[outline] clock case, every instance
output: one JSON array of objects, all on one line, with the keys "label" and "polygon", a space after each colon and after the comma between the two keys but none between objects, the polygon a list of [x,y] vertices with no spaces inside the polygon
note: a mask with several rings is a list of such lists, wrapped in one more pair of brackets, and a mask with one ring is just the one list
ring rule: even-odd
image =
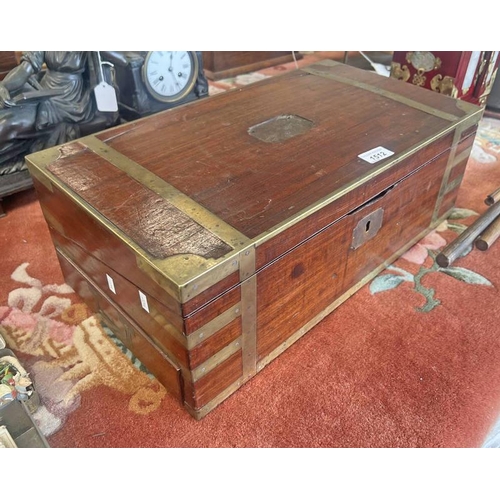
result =
[{"label": "clock case", "polygon": [[175,102],[162,102],[156,99],[149,93],[143,80],[142,69],[147,57],[148,51],[101,51],[101,57],[115,66],[116,82],[119,88],[119,108],[120,114],[124,120],[129,121],[143,117],[190,102],[208,96],[208,83],[203,69],[202,52],[195,52],[198,63],[198,73],[196,81],[192,89],[187,95]]}]

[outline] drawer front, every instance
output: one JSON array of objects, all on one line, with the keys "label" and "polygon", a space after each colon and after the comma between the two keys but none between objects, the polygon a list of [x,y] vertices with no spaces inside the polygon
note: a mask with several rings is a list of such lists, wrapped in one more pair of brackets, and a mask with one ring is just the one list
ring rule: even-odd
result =
[{"label": "drawer front", "polygon": [[138,325],[122,310],[114,303],[108,299],[100,289],[82,270],[59,251],[56,252],[66,281],[83,299],[94,312],[100,313],[107,325],[123,343],[147,368],[169,392],[179,399],[183,401],[183,392],[181,372],[180,367],[176,366],[148,337]]},{"label": "drawer front", "polygon": [[321,314],[337,301],[341,302],[353,293],[360,282],[375,272],[379,272],[392,262],[406,246],[430,230],[432,216],[447,163],[447,155],[442,155],[390,188],[380,195],[302,244],[257,274],[257,349],[260,368],[288,346],[290,337],[303,334],[322,318]]},{"label": "drawer front", "polygon": [[164,305],[119,274],[113,269],[86,252],[72,242],[55,231],[51,230],[51,234],[54,245],[61,255],[65,255],[73,262],[94,282],[101,292],[105,296],[128,314],[159,347],[177,364],[187,368],[188,364],[188,354],[184,344],[185,338],[181,330],[169,321],[169,312]]}]

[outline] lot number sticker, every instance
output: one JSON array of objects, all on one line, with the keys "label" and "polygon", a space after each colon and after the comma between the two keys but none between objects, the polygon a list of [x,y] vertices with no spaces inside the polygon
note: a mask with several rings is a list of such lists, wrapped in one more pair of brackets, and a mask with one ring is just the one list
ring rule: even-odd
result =
[{"label": "lot number sticker", "polygon": [[357,156],[371,164],[373,164],[386,158],[391,156],[395,153],[383,147],[380,146],[361,154]]}]

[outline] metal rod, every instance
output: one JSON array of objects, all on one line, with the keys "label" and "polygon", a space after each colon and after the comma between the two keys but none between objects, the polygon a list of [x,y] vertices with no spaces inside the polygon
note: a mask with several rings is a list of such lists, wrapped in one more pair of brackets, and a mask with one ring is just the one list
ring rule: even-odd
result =
[{"label": "metal rod", "polygon": [[451,243],[440,252],[436,257],[436,261],[440,267],[448,267],[463,253],[466,248],[473,244],[475,239],[500,215],[500,201],[491,206]]},{"label": "metal rod", "polygon": [[489,206],[490,206],[499,201],[500,201],[500,188],[499,188],[489,195],[487,197],[485,200],[485,204]]},{"label": "metal rod", "polygon": [[485,230],[479,237],[475,242],[476,248],[482,251],[488,250],[491,246],[500,236],[500,216],[498,216]]}]

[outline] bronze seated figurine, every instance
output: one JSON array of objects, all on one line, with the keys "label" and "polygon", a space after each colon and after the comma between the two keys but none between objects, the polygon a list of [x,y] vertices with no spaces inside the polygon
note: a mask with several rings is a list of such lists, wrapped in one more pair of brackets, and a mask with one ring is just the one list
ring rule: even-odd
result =
[{"label": "bronze seated figurine", "polygon": [[[97,54],[92,52],[37,51],[39,52],[24,52],[18,66],[11,70],[0,84],[0,198],[29,187],[32,183],[23,158],[28,154],[60,144],[117,124],[119,120],[119,112],[101,112],[97,108],[93,92],[94,87],[98,85],[100,76],[110,84],[114,84],[114,76],[110,65],[100,69]],[[0,216],[4,214],[0,207]]]}]

